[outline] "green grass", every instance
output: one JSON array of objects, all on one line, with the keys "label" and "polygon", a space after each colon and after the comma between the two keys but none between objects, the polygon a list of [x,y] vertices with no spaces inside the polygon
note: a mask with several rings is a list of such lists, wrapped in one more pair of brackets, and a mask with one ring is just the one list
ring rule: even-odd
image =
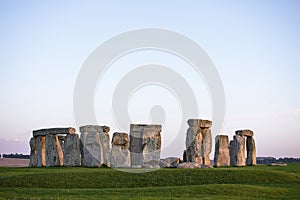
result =
[{"label": "green grass", "polygon": [[273,167],[261,165],[250,167],[243,167],[204,169],[163,169],[146,173],[128,173],[106,168],[67,168],[63,167],[59,168],[0,168],[0,199],[17,199],[21,198],[28,199],[80,199],[93,198],[97,199],[101,198],[106,199],[226,199],[300,199],[300,163],[294,163],[284,167]]}]

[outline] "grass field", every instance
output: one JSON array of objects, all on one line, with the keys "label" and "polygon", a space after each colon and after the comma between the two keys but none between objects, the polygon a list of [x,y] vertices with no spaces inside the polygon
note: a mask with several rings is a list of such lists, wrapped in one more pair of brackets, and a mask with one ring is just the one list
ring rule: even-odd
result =
[{"label": "grass field", "polygon": [[97,199],[101,198],[106,199],[300,199],[300,163],[292,163],[285,167],[273,167],[261,165],[252,167],[228,168],[198,169],[163,169],[152,172],[144,173],[128,173],[106,168],[68,168],[64,167],[56,168],[12,168],[0,167],[0,199],[40,199]]}]

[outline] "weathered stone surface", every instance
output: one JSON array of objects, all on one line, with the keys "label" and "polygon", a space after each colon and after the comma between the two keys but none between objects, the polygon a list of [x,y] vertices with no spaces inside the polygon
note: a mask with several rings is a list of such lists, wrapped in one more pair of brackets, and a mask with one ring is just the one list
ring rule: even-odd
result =
[{"label": "weathered stone surface", "polygon": [[130,161],[131,161],[130,157],[129,144],[129,138],[127,133],[119,133],[117,132],[113,134],[112,142],[111,157],[111,167],[120,168],[125,168],[130,167]]},{"label": "weathered stone surface", "polygon": [[234,138],[235,151],[236,153],[235,152],[234,166],[244,166],[246,165],[245,150],[245,137],[239,135],[235,135]]},{"label": "weathered stone surface", "polygon": [[187,131],[186,142],[186,146],[187,162],[195,162],[201,164],[202,164],[203,161],[202,156],[202,147],[201,149],[202,143],[202,138],[201,129],[197,127],[189,127]]},{"label": "weathered stone surface", "polygon": [[36,138],[31,138],[29,143],[30,145],[30,158],[29,167],[33,167],[37,166],[36,154],[36,150],[37,146],[36,145]]},{"label": "weathered stone surface", "polygon": [[[103,126],[95,126],[90,125],[81,127],[80,128],[81,131],[92,131],[90,132],[82,132],[81,135],[82,151],[81,160],[82,166],[93,167],[110,166],[110,147],[109,143],[110,139],[109,135],[107,132],[103,132],[109,130],[106,128],[100,128]],[[94,132],[96,131],[102,131],[100,132]]]},{"label": "weathered stone surface", "polygon": [[227,135],[217,135],[215,138],[215,149],[214,162],[214,166],[219,167],[226,166],[230,166],[230,161],[229,144],[229,140]]},{"label": "weathered stone surface", "polygon": [[190,126],[187,131],[186,140],[186,161],[189,162],[195,162],[199,164],[211,165],[210,164],[210,156],[212,145],[212,141],[211,130],[208,128],[211,127],[211,121],[198,119],[191,119],[187,121]]},{"label": "weathered stone surface", "polygon": [[255,142],[253,137],[247,137],[246,141],[247,155],[246,164],[250,166],[255,165],[256,165],[256,151]]},{"label": "weathered stone surface", "polygon": [[236,135],[244,136],[248,136],[252,137],[254,135],[253,131],[249,130],[238,130],[234,133],[236,133]]},{"label": "weathered stone surface", "polygon": [[35,137],[40,136],[44,136],[48,134],[54,134],[52,135],[61,134],[75,134],[76,130],[75,128],[70,127],[68,128],[54,128],[44,129],[34,130],[33,132],[33,136]]},{"label": "weathered stone surface", "polygon": [[187,162],[188,154],[187,156],[187,151],[185,149],[183,152],[183,162]]},{"label": "weathered stone surface", "polygon": [[66,136],[64,142],[64,149],[63,153],[64,157],[64,166],[80,166],[81,164],[81,158],[80,153],[81,155],[80,146],[80,142],[79,135],[77,134],[70,134]]},{"label": "weathered stone surface", "polygon": [[234,140],[231,140],[230,143],[229,147],[230,145],[230,166],[234,166],[235,164],[235,156],[236,158],[235,145]]},{"label": "weathered stone surface", "polygon": [[145,166],[152,165],[150,166],[155,167],[159,166],[160,157],[161,143],[161,137],[160,133],[161,131],[161,127],[162,126],[158,125],[131,124],[130,127],[130,145],[131,165],[132,167],[137,166]]},{"label": "weathered stone surface", "polygon": [[192,127],[208,128],[211,128],[212,124],[212,121],[199,119],[189,119],[188,122],[189,126]]},{"label": "weathered stone surface", "polygon": [[164,168],[177,168],[178,166],[181,162],[180,158],[174,157],[167,157],[169,158],[161,159],[160,162],[160,166],[165,165]]},{"label": "weathered stone surface", "polygon": [[98,133],[102,132],[109,133],[110,129],[111,128],[107,126],[91,125],[85,125],[87,126],[82,126],[79,128],[81,133],[85,132],[92,133]]},{"label": "weathered stone surface", "polygon": [[197,163],[189,162],[186,162],[178,164],[178,168],[211,168],[211,166],[209,165],[204,165]]},{"label": "weathered stone surface", "polygon": [[58,140],[58,136],[57,135],[47,134],[46,137],[46,166],[62,166],[63,164],[63,155],[62,150],[60,144]]},{"label": "weathered stone surface", "polygon": [[36,140],[36,166],[39,167],[45,167],[46,165],[46,136],[37,136],[35,142]]},{"label": "weathered stone surface", "polygon": [[201,130],[202,138],[203,138],[202,141],[202,147],[201,145],[202,151],[202,156],[203,160],[202,164],[206,165],[210,165],[210,155],[212,147],[212,139],[211,130],[209,129],[203,129]]}]

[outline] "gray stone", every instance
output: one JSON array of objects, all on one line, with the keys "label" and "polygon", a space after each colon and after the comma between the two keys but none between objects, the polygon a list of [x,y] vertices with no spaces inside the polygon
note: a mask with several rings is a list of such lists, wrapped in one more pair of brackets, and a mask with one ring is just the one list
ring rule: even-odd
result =
[{"label": "gray stone", "polygon": [[212,145],[212,139],[211,132],[210,128],[212,124],[212,122],[208,120],[195,119],[191,119],[187,121],[190,127],[189,127],[187,131],[186,140],[186,153],[185,158],[184,160],[188,162],[194,162],[200,164],[210,165],[210,156]]},{"label": "gray stone", "polygon": [[178,168],[202,168],[202,165],[198,163],[190,162],[186,162],[178,164]]},{"label": "gray stone", "polygon": [[236,151],[235,155],[234,166],[244,166],[246,165],[245,150],[245,138],[244,136],[236,135],[234,137],[235,153]]},{"label": "gray stone", "polygon": [[76,130],[75,128],[69,127],[67,128],[54,128],[44,129],[34,130],[33,132],[33,136],[35,137],[40,136],[44,136],[48,134],[54,134],[52,135],[61,134],[75,134]]},{"label": "gray stone", "polygon": [[46,136],[37,136],[35,142],[36,142],[35,146],[36,144],[36,166],[39,167],[45,167],[46,165]]},{"label": "gray stone", "polygon": [[112,142],[111,157],[111,167],[120,168],[126,168],[130,167],[130,160],[129,142],[129,138],[127,133],[119,133],[117,132],[113,134]]},{"label": "gray stone", "polygon": [[91,125],[85,125],[87,126],[82,126],[79,128],[81,133],[85,132],[92,133],[94,132],[95,134],[95,132],[98,133],[102,132],[109,133],[110,129],[111,128],[107,126]]},{"label": "gray stone", "polygon": [[161,159],[160,162],[160,166],[166,164],[164,167],[167,168],[177,168],[178,166],[181,162],[180,158],[174,157],[167,157],[169,158]]},{"label": "gray stone", "polygon": [[208,128],[211,128],[212,124],[212,121],[199,119],[189,119],[188,122],[189,126],[192,127]]},{"label": "gray stone", "polygon": [[254,134],[252,130],[248,130],[246,129],[244,130],[238,130],[234,133],[236,133],[236,135],[244,136],[248,136],[252,137]]},{"label": "gray stone", "polygon": [[36,143],[37,145],[36,140],[36,138],[31,138],[29,143],[30,145],[30,158],[29,167],[33,167],[37,166],[36,153],[36,147],[37,149]]},{"label": "gray stone", "polygon": [[[97,126],[90,125],[86,126],[80,127],[80,131],[84,131],[85,132],[81,132],[81,137],[82,151],[81,160],[82,166],[93,167],[110,166],[110,147],[109,142],[110,140],[109,135],[107,132],[103,132],[108,130],[107,126]],[[96,131],[101,131],[99,132],[94,132]]]},{"label": "gray stone", "polygon": [[255,142],[253,137],[247,137],[246,141],[247,155],[246,163],[249,167],[250,166],[256,165],[256,151]]},{"label": "gray stone", "polygon": [[235,164],[235,159],[236,155],[235,148],[235,144],[234,140],[231,140],[230,143],[229,147],[230,145],[230,166],[234,166]]},{"label": "gray stone", "polygon": [[229,144],[229,140],[227,135],[217,135],[215,139],[215,149],[214,162],[214,166],[219,167],[226,166],[230,166],[230,161]]},{"label": "gray stone", "polygon": [[212,139],[211,130],[209,129],[203,129],[201,130],[202,138],[203,138],[202,141],[202,147],[201,145],[202,151],[202,156],[203,160],[202,164],[206,165],[210,165],[210,155],[212,147]]},{"label": "gray stone", "polygon": [[62,149],[60,145],[60,143],[58,139],[58,135],[55,135],[49,134],[47,135],[46,136],[46,166],[63,166],[63,154]]},{"label": "gray stone", "polygon": [[189,127],[187,131],[186,144],[186,148],[187,148],[186,152],[187,156],[187,162],[195,162],[201,164],[203,163],[202,154],[203,156],[202,149],[202,136],[201,129],[199,128]]},{"label": "gray stone", "polygon": [[159,125],[155,125],[135,124],[131,124],[130,127],[130,149],[131,163],[131,167],[133,167],[137,165],[146,166],[150,164],[153,166],[159,166],[161,146],[161,136],[160,134],[161,130],[161,126]]},{"label": "gray stone", "polygon": [[80,166],[81,164],[81,160],[80,153],[81,155],[80,146],[80,142],[79,135],[77,134],[70,134],[66,136],[64,142],[64,152],[63,150],[64,156],[64,166]]}]

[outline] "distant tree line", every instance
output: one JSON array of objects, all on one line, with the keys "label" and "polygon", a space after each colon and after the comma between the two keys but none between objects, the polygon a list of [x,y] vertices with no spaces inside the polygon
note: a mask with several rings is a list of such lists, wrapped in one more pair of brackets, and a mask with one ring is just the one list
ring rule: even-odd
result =
[{"label": "distant tree line", "polygon": [[29,159],[30,157],[30,155],[26,155],[15,153],[16,154],[10,153],[12,154],[2,154],[2,157],[0,154],[0,157],[5,158],[14,158],[25,159]]},{"label": "distant tree line", "polygon": [[296,162],[300,162],[300,158],[291,158],[293,157],[287,158],[289,157],[279,158],[277,159],[273,157],[257,157],[257,164],[268,164],[281,162],[286,163]]}]

